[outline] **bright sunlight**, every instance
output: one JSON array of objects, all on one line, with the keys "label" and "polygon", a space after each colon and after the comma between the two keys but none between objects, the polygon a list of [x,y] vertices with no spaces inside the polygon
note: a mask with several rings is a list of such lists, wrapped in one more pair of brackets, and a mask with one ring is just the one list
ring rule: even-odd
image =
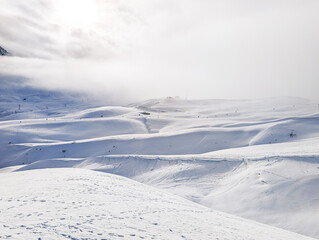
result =
[{"label": "bright sunlight", "polygon": [[57,21],[61,23],[64,26],[68,28],[78,28],[85,29],[89,28],[96,22],[98,13],[98,9],[96,4],[94,0],[59,0],[57,3],[56,13]]}]

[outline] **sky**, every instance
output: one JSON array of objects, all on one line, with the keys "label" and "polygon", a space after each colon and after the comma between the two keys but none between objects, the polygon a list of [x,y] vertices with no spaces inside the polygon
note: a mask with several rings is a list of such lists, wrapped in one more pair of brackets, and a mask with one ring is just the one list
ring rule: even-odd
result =
[{"label": "sky", "polygon": [[129,102],[170,96],[191,99],[235,99],[258,98],[278,96],[292,96],[319,100],[319,0],[202,0],[198,1],[184,0],[11,0],[0,0],[0,45],[10,52],[13,56],[0,58],[0,74],[20,76],[29,79],[29,84],[49,89],[59,89],[87,92],[99,97],[119,102]]}]

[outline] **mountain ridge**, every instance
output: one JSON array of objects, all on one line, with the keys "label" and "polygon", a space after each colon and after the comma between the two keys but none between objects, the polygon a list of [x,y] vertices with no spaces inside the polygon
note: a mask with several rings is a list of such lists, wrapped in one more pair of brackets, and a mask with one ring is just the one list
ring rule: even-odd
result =
[{"label": "mountain ridge", "polygon": [[0,46],[0,55],[4,56],[5,55],[9,55],[9,52],[7,50]]}]

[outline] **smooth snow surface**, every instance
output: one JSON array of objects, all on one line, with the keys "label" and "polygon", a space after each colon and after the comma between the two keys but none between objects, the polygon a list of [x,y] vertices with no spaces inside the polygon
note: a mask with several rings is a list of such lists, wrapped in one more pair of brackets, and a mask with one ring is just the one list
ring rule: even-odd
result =
[{"label": "smooth snow surface", "polygon": [[0,206],[1,216],[0,237],[4,239],[115,239],[212,239],[240,239],[244,240],[251,239],[295,240],[312,239],[297,234],[211,210],[181,198],[119,176],[80,169],[45,169],[11,173],[2,173],[0,180]]},{"label": "smooth snow surface", "polygon": [[[30,183],[23,191],[25,195],[40,199],[40,195],[33,193],[35,187],[44,188],[41,182],[50,181],[44,175],[45,171],[25,171],[37,169],[52,168],[48,173],[63,175],[67,172],[59,172],[57,168],[73,168],[74,174],[81,173],[76,168],[96,170],[101,172],[82,171],[85,173],[112,179],[107,173],[120,175],[157,188],[202,205],[202,212],[208,211],[206,207],[236,215],[319,239],[319,104],[308,100],[286,97],[282,98],[251,100],[200,100],[192,101],[175,98],[157,99],[125,106],[106,106],[89,100],[85,97],[31,88],[24,85],[24,82],[11,77],[1,78],[0,111],[0,180],[9,179],[1,187],[12,186],[11,198],[16,198],[15,191],[19,192],[20,185],[14,184],[15,178],[20,179],[26,177]],[[185,226],[177,221],[178,216],[164,215],[168,222],[180,225],[180,233],[189,231],[188,239],[211,239],[208,234],[213,234],[215,226],[203,225],[198,226],[193,217],[182,211],[179,218],[188,222]],[[69,209],[68,200],[63,200],[65,204],[60,203],[55,212],[54,206],[49,206],[52,215],[45,215],[55,220],[59,208]],[[72,194],[66,197],[64,190],[54,194],[62,194],[66,199],[75,195],[80,191],[86,191],[84,183],[80,181]],[[1,211],[21,205],[18,201],[9,203],[5,201],[1,202]],[[59,230],[60,221],[50,230],[50,234],[69,234]],[[92,223],[92,234],[89,239],[94,239],[101,226]],[[16,222],[16,215],[1,212],[1,216],[8,216],[6,221]],[[171,235],[159,235],[160,230],[154,239],[170,239]],[[81,201],[83,206],[83,201],[91,201],[95,200],[89,195]],[[199,227],[198,233],[190,228],[187,224]],[[61,187],[70,188],[65,181],[61,180]],[[6,234],[17,233],[8,226]],[[246,231],[228,239],[241,238]],[[202,216],[197,215],[196,220],[203,223]],[[119,206],[127,209],[125,204],[119,201]],[[130,187],[126,187],[128,195],[132,194]],[[253,239],[264,239],[257,236],[249,235]],[[105,191],[97,187],[96,192]],[[203,219],[210,218],[203,213]],[[78,201],[74,207],[80,208]],[[114,237],[102,235],[107,239]],[[113,231],[114,234],[125,234]],[[196,235],[201,231],[204,235]],[[32,234],[32,227],[28,234]],[[49,186],[51,181],[44,185]]]}]

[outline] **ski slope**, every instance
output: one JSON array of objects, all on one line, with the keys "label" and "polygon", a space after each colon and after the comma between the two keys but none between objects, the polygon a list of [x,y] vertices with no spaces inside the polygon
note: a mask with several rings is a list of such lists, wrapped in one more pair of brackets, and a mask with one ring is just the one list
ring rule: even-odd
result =
[{"label": "ski slope", "polygon": [[[1,179],[7,178],[7,184],[17,178],[29,178],[31,183],[39,173],[38,183],[44,176],[45,171],[63,176],[64,172],[77,174],[81,171],[90,175],[116,177],[110,174],[119,175],[156,188],[202,205],[203,212],[211,209],[225,212],[312,237],[319,238],[319,138],[319,104],[309,100],[288,97],[252,100],[187,100],[176,98],[156,99],[124,106],[116,106],[93,101],[86,96],[38,89],[27,86],[24,81],[9,77],[1,78],[0,113],[0,169]],[[246,237],[238,233],[238,239],[270,239],[258,235]],[[212,239],[206,235],[200,238],[195,231],[188,235],[189,239]],[[202,230],[206,234],[214,234],[211,230],[203,225]],[[158,239],[170,239],[169,235],[156,235]],[[30,188],[22,191],[31,191],[35,186],[30,183]],[[180,233],[187,228],[180,224]],[[9,216],[8,221],[15,221],[14,216]],[[283,237],[278,233],[278,239],[290,239]],[[64,168],[73,168],[71,172]],[[93,234],[91,238],[100,238]],[[192,217],[187,215],[185,221]]]}]

